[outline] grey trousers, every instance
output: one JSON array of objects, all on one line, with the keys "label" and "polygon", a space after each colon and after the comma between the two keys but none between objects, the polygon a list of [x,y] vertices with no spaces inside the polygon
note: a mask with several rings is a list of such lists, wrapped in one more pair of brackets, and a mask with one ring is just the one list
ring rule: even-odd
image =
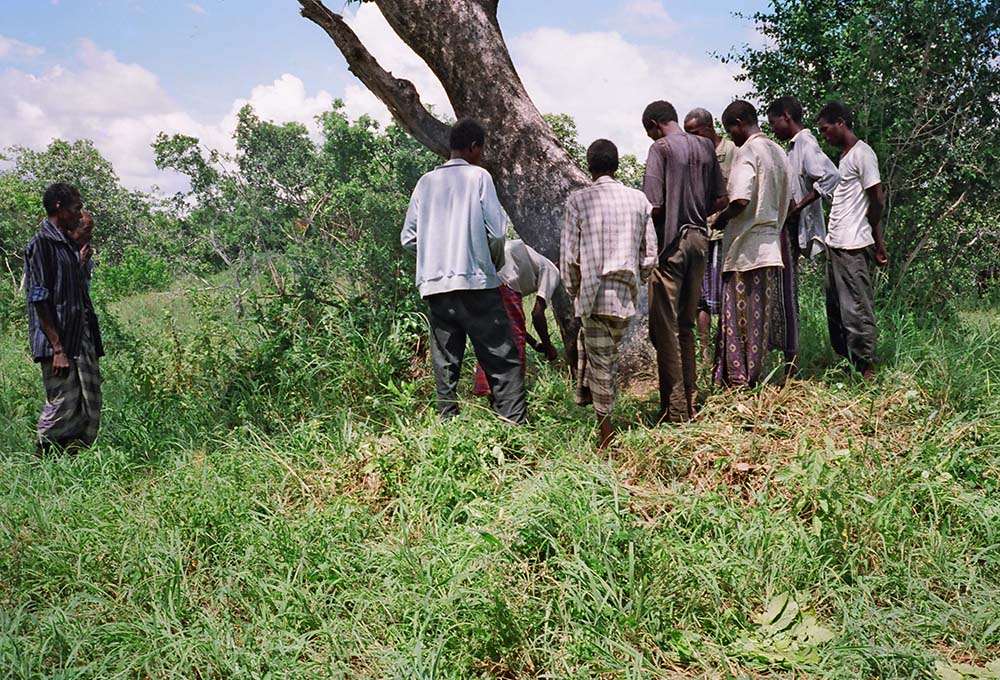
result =
[{"label": "grey trousers", "polygon": [[527,414],[524,381],[519,353],[514,341],[510,320],[506,312],[498,289],[454,291],[428,296],[431,355],[436,384],[438,408],[442,416],[449,417],[458,414],[457,387],[467,339],[471,340],[477,360],[485,372],[492,396],[493,408],[504,419],[520,424],[525,423]]},{"label": "grey trousers", "polygon": [[862,371],[877,362],[876,347],[877,332],[875,317],[871,268],[874,258],[874,246],[864,248],[847,250],[828,247],[825,290],[828,326],[833,349],[840,355],[850,360],[858,370]]}]

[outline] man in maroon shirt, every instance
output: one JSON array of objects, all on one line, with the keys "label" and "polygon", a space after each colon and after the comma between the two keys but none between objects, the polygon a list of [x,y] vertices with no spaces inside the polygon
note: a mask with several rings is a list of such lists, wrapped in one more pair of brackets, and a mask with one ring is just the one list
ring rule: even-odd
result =
[{"label": "man in maroon shirt", "polygon": [[708,246],[707,217],[725,207],[727,201],[726,184],[711,140],[686,133],[680,126],[675,108],[667,101],[656,101],[647,106],[642,116],[642,122],[647,134],[653,141],[646,164],[643,189],[653,208],[652,214],[658,241],[658,261],[649,283],[650,315],[650,337],[656,349],[660,396],[659,421],[681,422],[693,418],[696,381],[694,330]]}]

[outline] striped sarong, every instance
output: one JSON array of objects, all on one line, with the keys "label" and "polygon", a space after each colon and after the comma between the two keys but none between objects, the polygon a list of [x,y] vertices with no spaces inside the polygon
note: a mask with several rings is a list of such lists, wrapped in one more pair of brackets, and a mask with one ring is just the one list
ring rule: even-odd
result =
[{"label": "striped sarong", "polygon": [[721,251],[722,239],[709,240],[705,271],[702,282],[701,296],[698,305],[699,311],[705,311],[714,316],[719,316],[721,300],[722,274]]},{"label": "striped sarong", "polygon": [[[522,379],[525,373],[526,363],[526,340],[527,334],[526,321],[522,305],[522,295],[506,285],[501,285],[499,288],[506,313],[510,321],[515,344],[519,353],[522,369]],[[486,376],[481,366],[477,362],[475,370],[475,380],[473,390],[473,394],[481,396],[490,394],[490,389]]]},{"label": "striped sarong", "polygon": [[798,255],[798,248],[796,243],[793,247],[792,240],[797,230],[791,230],[787,226],[781,230],[781,251],[784,268],[782,272],[781,290],[784,319],[784,335],[783,342],[776,349],[780,349],[789,354],[797,354],[799,350],[800,326],[799,308]]},{"label": "striped sarong", "polygon": [[755,386],[762,377],[768,352],[772,349],[783,349],[786,341],[785,314],[781,290],[782,272],[780,267],[764,267],[744,272],[724,272],[723,277],[722,304],[713,375],[716,384]]},{"label": "striped sarong", "polygon": [[577,386],[575,398],[576,404],[582,406],[592,403],[598,418],[610,415],[615,405],[617,373],[619,358],[619,345],[629,325],[630,320],[612,316],[596,315],[581,317],[581,327],[578,337],[578,357]]},{"label": "striped sarong", "polygon": [[51,359],[41,362],[42,375],[46,398],[37,426],[38,441],[44,444],[55,444],[61,446],[76,442],[88,446],[94,442],[98,434],[102,401],[99,362],[89,330],[86,325],[79,355],[71,359],[68,371],[63,375],[57,375],[53,372]]}]

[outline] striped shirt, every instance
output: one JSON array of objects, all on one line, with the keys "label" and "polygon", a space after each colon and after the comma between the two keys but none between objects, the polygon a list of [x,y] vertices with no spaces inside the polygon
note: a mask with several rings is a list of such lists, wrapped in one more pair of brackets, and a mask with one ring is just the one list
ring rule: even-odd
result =
[{"label": "striped shirt", "polygon": [[52,346],[42,330],[38,314],[38,306],[47,305],[53,321],[67,357],[74,358],[80,354],[84,333],[84,323],[88,325],[98,358],[104,354],[96,316],[88,291],[77,248],[74,243],[55,226],[45,219],[39,232],[29,241],[24,254],[24,276],[28,310],[29,341],[33,359],[37,362],[51,359],[53,354]]},{"label": "striped shirt", "polygon": [[626,319],[634,315],[639,286],[646,282],[657,262],[657,238],[651,215],[652,207],[642,192],[626,187],[611,177],[603,176],[590,186],[572,193],[566,202],[561,239],[561,273],[569,296],[575,300],[575,312],[577,316],[605,315]]}]

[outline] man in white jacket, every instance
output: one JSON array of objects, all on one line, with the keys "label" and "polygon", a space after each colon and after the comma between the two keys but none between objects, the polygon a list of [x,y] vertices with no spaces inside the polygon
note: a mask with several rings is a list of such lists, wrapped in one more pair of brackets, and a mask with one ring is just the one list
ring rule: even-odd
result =
[{"label": "man in white jacket", "polygon": [[503,419],[520,424],[526,421],[525,391],[520,359],[501,297],[497,269],[503,265],[505,218],[490,174],[480,166],[486,132],[476,120],[462,119],[455,124],[450,135],[451,160],[420,178],[414,190],[401,234],[401,246],[417,255],[416,286],[429,307],[431,357],[436,383],[438,408],[443,418],[458,414],[457,384],[467,339],[471,339],[477,359],[485,371],[492,395],[494,409]]}]

